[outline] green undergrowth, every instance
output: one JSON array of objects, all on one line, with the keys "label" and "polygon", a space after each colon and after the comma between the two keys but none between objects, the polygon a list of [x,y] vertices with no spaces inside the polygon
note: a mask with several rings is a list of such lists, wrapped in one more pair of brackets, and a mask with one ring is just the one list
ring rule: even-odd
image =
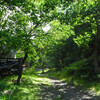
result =
[{"label": "green undergrowth", "polygon": [[51,86],[50,80],[47,78],[43,76],[39,76],[36,74],[30,74],[30,73],[26,71],[26,72],[23,73],[22,78],[20,85],[13,84],[16,82],[18,76],[14,76],[6,77],[2,79],[0,79],[0,100],[42,100],[41,90],[42,90],[43,85],[47,87]]},{"label": "green undergrowth", "polygon": [[79,87],[83,90],[87,90],[87,89],[91,91],[92,90],[94,90],[97,95],[100,95],[100,74],[96,75],[93,70],[93,66],[91,62],[92,61],[91,58],[90,59],[86,59],[73,63],[68,66],[67,66],[63,69],[62,70],[57,72],[54,70],[53,70],[47,74],[49,75],[47,76],[55,77],[59,79],[63,80],[71,84],[75,85]]}]

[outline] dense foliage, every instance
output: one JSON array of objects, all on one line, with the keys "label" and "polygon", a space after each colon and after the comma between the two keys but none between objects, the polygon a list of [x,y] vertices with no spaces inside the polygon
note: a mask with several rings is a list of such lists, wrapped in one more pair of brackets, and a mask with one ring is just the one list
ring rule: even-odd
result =
[{"label": "dense foliage", "polygon": [[[70,64],[80,60],[89,59],[87,58],[92,58],[90,63],[92,65],[89,71],[89,72],[98,73],[100,72],[99,61],[100,56],[99,54],[100,44],[99,46],[100,36],[100,1],[98,0],[50,0],[40,0],[42,1],[36,0],[1,0],[0,3],[0,58],[7,56],[8,53],[13,49],[14,49],[19,52],[18,53],[18,57],[22,57],[24,54],[24,61],[28,60],[32,62],[33,66],[38,67],[50,67],[50,68],[54,67],[59,71],[65,67],[65,66],[69,66]],[[85,65],[81,67],[86,69],[86,74],[87,72],[88,64]],[[45,30],[44,31],[44,27],[49,29]],[[81,73],[80,71],[77,73]]]}]

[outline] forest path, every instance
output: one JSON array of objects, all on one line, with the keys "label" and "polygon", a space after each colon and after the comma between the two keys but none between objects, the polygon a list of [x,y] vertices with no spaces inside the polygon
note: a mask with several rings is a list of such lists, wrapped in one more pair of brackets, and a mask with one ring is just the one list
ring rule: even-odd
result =
[{"label": "forest path", "polygon": [[79,88],[69,84],[65,82],[59,80],[55,78],[49,78],[52,85],[51,86],[47,86],[44,84],[41,85],[41,90],[42,100],[100,100],[100,98],[96,96],[93,92],[92,90],[92,92],[84,91],[80,90]]}]

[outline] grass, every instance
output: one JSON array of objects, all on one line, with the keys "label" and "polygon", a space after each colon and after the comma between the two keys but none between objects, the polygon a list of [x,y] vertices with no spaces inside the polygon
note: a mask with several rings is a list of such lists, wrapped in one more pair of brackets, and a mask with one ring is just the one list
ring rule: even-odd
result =
[{"label": "grass", "polygon": [[0,100],[42,100],[41,91],[41,87],[44,83],[47,87],[51,86],[50,81],[48,78],[41,76],[36,75],[38,74],[23,73],[22,77],[22,81],[20,85],[15,85],[14,82],[16,82],[17,76],[5,77],[5,78],[0,80]]},{"label": "grass", "polygon": [[[16,81],[18,76],[12,76],[3,78],[5,79],[0,79],[0,100],[43,100],[42,97],[41,92],[43,88],[42,88],[43,86],[50,87],[51,85],[50,79],[46,78],[49,77],[55,77],[61,80],[63,80],[72,84],[79,86],[81,86],[81,88],[87,90],[87,89],[91,91],[91,90],[95,90],[95,93],[98,95],[100,95],[100,81],[87,81],[83,79],[76,78],[73,74],[68,75],[69,68],[67,71],[67,68],[63,69],[62,71],[56,72],[54,68],[52,70],[48,69],[44,70],[44,73],[48,72],[46,76],[40,76],[42,72],[42,70],[38,71],[35,74],[32,70],[32,69],[27,70],[24,72],[23,73],[21,83],[20,85],[16,85],[14,84]],[[73,69],[76,70],[76,68]],[[97,76],[100,77],[100,75]],[[59,100],[58,98],[57,100]]]}]

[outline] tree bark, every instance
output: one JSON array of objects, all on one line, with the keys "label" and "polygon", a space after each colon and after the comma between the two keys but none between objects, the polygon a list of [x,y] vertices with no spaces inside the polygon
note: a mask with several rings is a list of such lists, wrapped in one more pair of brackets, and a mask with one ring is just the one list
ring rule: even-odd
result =
[{"label": "tree bark", "polygon": [[98,50],[99,46],[100,34],[100,26],[98,21],[99,20],[95,18],[97,27],[97,31],[96,40],[94,44],[94,67],[95,73],[100,73],[100,68],[98,62]]},{"label": "tree bark", "polygon": [[21,80],[22,74],[22,63],[23,61],[21,57],[20,61],[19,70],[19,75],[17,81],[17,85],[19,85]]},{"label": "tree bark", "polygon": [[19,70],[19,75],[17,81],[17,85],[19,85],[21,80],[22,74],[22,66],[25,62],[28,56],[28,52],[26,52],[24,58],[22,59],[20,59],[20,63]]},{"label": "tree bark", "polygon": [[28,52],[25,52],[25,56],[24,56],[22,64],[24,64],[28,56]]}]

